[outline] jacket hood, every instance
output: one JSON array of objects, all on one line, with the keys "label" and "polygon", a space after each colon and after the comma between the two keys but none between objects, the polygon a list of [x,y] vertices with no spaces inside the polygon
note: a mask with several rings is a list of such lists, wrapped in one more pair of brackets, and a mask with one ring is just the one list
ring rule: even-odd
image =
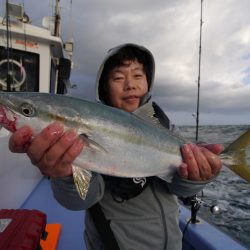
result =
[{"label": "jacket hood", "polygon": [[147,79],[149,86],[149,90],[147,94],[143,99],[141,102],[141,105],[147,102],[151,97],[151,91],[153,86],[155,71],[155,62],[152,53],[146,48],[142,46],[135,44],[130,43],[126,43],[113,48],[109,50],[107,54],[99,68],[96,79],[96,101],[98,101],[103,102],[101,97],[102,95],[99,85],[100,85],[100,81],[103,71],[105,64],[109,58],[113,56],[119,52],[122,48],[129,47],[137,49],[145,54],[145,56],[149,70],[149,74],[147,78]]}]

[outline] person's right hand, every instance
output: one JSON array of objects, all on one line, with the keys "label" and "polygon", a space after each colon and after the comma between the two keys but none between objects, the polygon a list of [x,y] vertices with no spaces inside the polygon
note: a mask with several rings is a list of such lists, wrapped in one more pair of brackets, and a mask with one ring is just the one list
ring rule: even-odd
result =
[{"label": "person's right hand", "polygon": [[55,178],[60,177],[64,177],[72,175],[72,163],[82,150],[84,146],[84,142],[78,136],[75,130],[71,129],[64,132],[64,126],[60,123],[56,122],[51,124],[34,137],[32,137],[32,129],[26,126],[21,128],[14,132],[10,138],[9,143],[9,148],[11,152],[18,153],[26,153],[30,159],[33,165],[37,166],[40,170],[42,174]]}]

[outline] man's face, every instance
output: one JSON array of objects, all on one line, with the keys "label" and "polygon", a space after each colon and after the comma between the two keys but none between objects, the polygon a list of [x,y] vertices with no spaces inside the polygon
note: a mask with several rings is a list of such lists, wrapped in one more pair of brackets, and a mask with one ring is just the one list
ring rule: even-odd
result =
[{"label": "man's face", "polygon": [[136,60],[134,61],[129,61],[124,61],[123,66],[116,67],[110,71],[108,78],[108,85],[109,99],[111,106],[122,109],[126,111],[131,112],[135,111],[139,106],[141,98],[148,92],[148,85],[146,75],[143,69],[143,65]]}]

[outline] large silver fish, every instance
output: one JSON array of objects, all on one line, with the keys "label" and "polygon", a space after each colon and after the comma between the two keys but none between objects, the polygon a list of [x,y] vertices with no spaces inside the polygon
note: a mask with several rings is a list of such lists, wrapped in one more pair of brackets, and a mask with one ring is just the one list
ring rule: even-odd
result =
[{"label": "large silver fish", "polygon": [[[182,161],[180,151],[180,146],[185,143],[184,139],[172,133],[158,124],[158,119],[154,118],[152,114],[147,117],[147,105],[139,109],[134,113],[130,113],[98,103],[91,102],[63,95],[57,95],[42,93],[16,93],[0,92],[0,124],[8,130],[13,132],[24,125],[32,127],[34,135],[38,133],[49,124],[56,120],[62,122],[66,129],[71,128],[75,128],[79,134],[86,142],[86,147],[75,161],[74,165],[87,170],[113,176],[126,177],[136,177],[159,176],[169,182]],[[250,141],[250,129],[245,134],[228,147],[221,156],[222,161],[240,176],[250,182],[250,170],[246,163],[244,152]]]}]

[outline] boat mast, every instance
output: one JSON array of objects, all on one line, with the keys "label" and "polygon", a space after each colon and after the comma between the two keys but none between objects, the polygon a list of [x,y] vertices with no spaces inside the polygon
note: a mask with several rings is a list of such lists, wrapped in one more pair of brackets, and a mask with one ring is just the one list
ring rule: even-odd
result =
[{"label": "boat mast", "polygon": [[202,26],[203,22],[202,17],[202,8],[203,0],[201,0],[201,7],[200,14],[201,12],[200,19],[200,33],[199,50],[199,58],[198,75],[198,87],[197,100],[197,104],[196,121],[196,142],[198,141],[199,135],[199,110],[200,94],[200,76],[201,60],[201,49],[202,33]]},{"label": "boat mast", "polygon": [[60,0],[56,0],[55,13],[55,21],[54,36],[55,36],[59,37],[60,35],[60,31],[61,19],[60,12],[60,8],[59,4]]}]

